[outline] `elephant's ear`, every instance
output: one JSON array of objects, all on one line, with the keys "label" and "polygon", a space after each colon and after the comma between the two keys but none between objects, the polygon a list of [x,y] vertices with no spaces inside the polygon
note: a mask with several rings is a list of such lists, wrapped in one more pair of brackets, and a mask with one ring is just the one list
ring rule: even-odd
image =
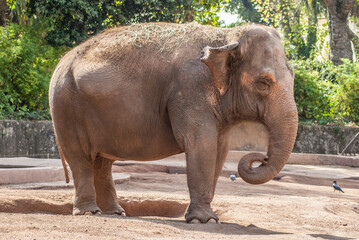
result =
[{"label": "elephant's ear", "polygon": [[203,49],[201,53],[202,53],[201,61],[207,65],[211,72],[212,76],[212,81],[219,91],[221,95],[224,95],[227,91],[229,87],[231,82],[230,75],[230,62],[231,56],[234,56],[234,53],[239,44],[240,43],[236,42],[218,48],[214,48],[208,46]]}]

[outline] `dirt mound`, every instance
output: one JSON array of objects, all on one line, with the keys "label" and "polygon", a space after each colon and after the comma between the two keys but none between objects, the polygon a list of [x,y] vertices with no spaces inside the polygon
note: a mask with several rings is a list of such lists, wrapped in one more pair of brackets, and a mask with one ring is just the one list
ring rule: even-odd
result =
[{"label": "dirt mound", "polygon": [[72,212],[72,208],[73,204],[71,203],[52,203],[45,200],[31,199],[14,199],[16,200],[8,201],[4,201],[0,202],[0,212],[17,213],[39,213],[60,214],[64,214],[64,215],[73,213]]},{"label": "dirt mound", "polygon": [[157,201],[147,200],[139,202],[138,201],[134,201],[130,200],[120,200],[119,202],[121,206],[125,209],[127,216],[150,216],[171,217],[175,217],[175,218],[183,216],[187,207],[187,204],[180,203],[175,201],[169,201],[163,200]]},{"label": "dirt mound", "polygon": [[[54,214],[71,215],[73,206],[71,199],[64,199],[60,198],[61,201],[52,201],[45,198],[40,199],[19,198],[10,200],[2,199],[0,201],[0,212],[17,213],[41,213]],[[187,204],[174,201],[164,200],[154,200],[134,201],[130,199],[119,199],[119,204],[123,207],[126,212],[127,216],[137,217],[140,216],[176,217],[182,217],[187,207]]]}]

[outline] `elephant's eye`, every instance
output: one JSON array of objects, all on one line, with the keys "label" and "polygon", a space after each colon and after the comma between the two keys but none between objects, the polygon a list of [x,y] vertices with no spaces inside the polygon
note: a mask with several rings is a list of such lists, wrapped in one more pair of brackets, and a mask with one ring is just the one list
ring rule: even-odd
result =
[{"label": "elephant's eye", "polygon": [[257,89],[263,91],[268,89],[270,86],[266,81],[259,81],[256,83],[256,87],[259,88]]},{"label": "elephant's eye", "polygon": [[255,82],[255,87],[262,96],[264,96],[268,95],[271,91],[271,86],[273,82],[273,80],[271,79],[260,77]]}]

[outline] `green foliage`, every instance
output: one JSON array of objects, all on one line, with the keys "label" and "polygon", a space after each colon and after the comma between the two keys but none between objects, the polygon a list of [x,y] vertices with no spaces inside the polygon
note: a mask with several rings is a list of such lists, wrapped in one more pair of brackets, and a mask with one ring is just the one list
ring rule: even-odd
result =
[{"label": "green foliage", "polygon": [[344,59],[344,65],[336,66],[328,60],[326,61],[310,60],[306,60],[290,61],[295,70],[295,84],[294,91],[300,120],[305,121],[315,121],[320,124],[329,123],[347,123],[352,122],[359,123],[359,64],[350,62]]},{"label": "green foliage", "polygon": [[35,19],[41,19],[45,18],[50,19],[53,26],[52,30],[48,33],[47,38],[48,42],[54,46],[63,46],[61,45],[73,46],[78,44],[109,26],[124,25],[133,23],[148,22],[178,22],[176,23],[189,22],[195,20],[203,24],[208,24],[216,26],[220,25],[218,14],[229,0],[169,0],[165,1],[155,0],[122,0],[124,1],[110,0],[91,1],[85,0],[54,0],[50,1],[44,0],[29,0],[28,7],[29,16]]},{"label": "green foliage", "polygon": [[336,71],[337,79],[337,90],[335,95],[332,100],[335,102],[334,106],[336,108],[341,119],[347,120],[359,123],[359,67],[359,63],[353,63],[349,61],[351,60],[346,59],[342,59],[343,64],[337,67]]},{"label": "green foliage", "polygon": [[315,47],[317,40],[318,18],[319,13],[322,8],[321,1],[319,0],[276,0],[272,1],[268,0],[251,0],[251,2],[255,7],[260,16],[261,21],[267,25],[270,25],[276,28],[283,34],[284,38],[283,44],[284,44],[291,59],[305,59],[309,58],[312,51]]},{"label": "green foliage", "polygon": [[230,12],[237,15],[245,22],[261,23],[265,24],[265,20],[261,18],[261,15],[255,7],[255,4],[253,0],[230,0],[227,9],[226,7],[226,11]]},{"label": "green foliage", "polygon": [[166,22],[181,22],[186,16],[186,14],[190,14],[190,11],[192,7],[192,1],[170,0],[166,1],[152,0],[148,1],[142,0],[125,0],[116,5],[116,13],[113,14],[109,14],[109,18],[105,21],[110,25],[114,25],[135,23],[146,22],[157,22],[161,21]]},{"label": "green foliage", "polygon": [[0,49],[3,49],[0,53],[0,118],[13,119],[49,119],[48,106],[48,97],[47,97],[49,81],[53,70],[64,50],[63,48],[56,49],[48,45],[45,40],[47,24],[39,24],[31,26],[12,24],[0,28]]},{"label": "green foliage", "polygon": [[330,119],[330,98],[329,98],[331,87],[330,82],[322,80],[325,75],[327,70],[330,69],[330,63],[328,68],[324,63],[315,61],[307,60],[308,61],[300,60],[297,61],[292,61],[291,64],[293,65],[295,72],[295,83],[294,92],[298,110],[298,115],[301,120],[308,119],[323,121]]},{"label": "green foliage", "polygon": [[15,23],[25,24],[29,21],[28,20],[26,13],[26,9],[27,1],[29,0],[7,0],[6,3],[10,11],[9,14],[10,19],[7,19]]},{"label": "green foliage", "polygon": [[175,22],[177,23],[190,22],[194,20],[202,24],[217,26],[220,25],[218,13],[225,8],[229,1],[230,0],[166,0],[168,1],[154,0],[147,1],[143,0],[124,0],[116,8],[117,14],[110,17],[110,22],[115,25],[122,24],[149,22]]},{"label": "green foliage", "polygon": [[96,1],[80,0],[53,0],[49,1],[45,0],[29,0],[27,7],[28,9],[29,16],[33,18],[36,24],[36,20],[50,19],[52,26],[46,37],[47,41],[54,46],[63,46],[61,45],[73,46],[85,40],[90,36],[102,31],[105,27],[104,20],[115,13],[115,7],[123,1],[105,0]]},{"label": "green foliage", "polygon": [[195,14],[194,20],[204,25],[220,26],[223,23],[221,23],[217,14],[221,11],[224,10],[229,1],[230,0],[194,0],[195,8],[196,9]]}]

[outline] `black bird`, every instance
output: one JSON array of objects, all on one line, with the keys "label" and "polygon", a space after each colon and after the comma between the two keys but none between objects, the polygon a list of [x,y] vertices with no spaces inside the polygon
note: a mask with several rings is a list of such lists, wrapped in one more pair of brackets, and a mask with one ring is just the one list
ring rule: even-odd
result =
[{"label": "black bird", "polygon": [[333,181],[333,185],[334,191],[337,190],[340,192],[344,193],[344,191],[337,185],[336,181]]}]

